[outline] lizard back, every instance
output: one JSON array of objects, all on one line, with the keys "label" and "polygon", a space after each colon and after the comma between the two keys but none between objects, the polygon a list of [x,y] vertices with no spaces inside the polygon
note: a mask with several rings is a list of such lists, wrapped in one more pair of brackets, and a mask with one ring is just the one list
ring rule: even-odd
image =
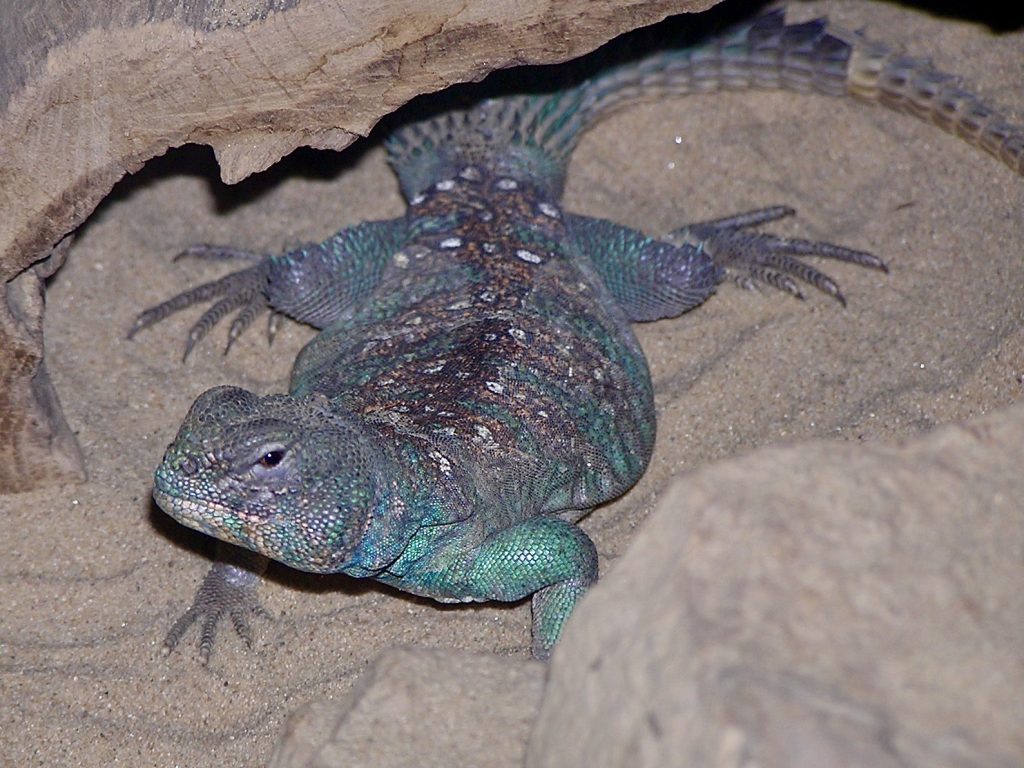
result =
[{"label": "lizard back", "polygon": [[407,217],[408,240],[391,258],[378,285],[308,345],[294,365],[292,395],[322,392],[393,441],[410,441],[425,448],[435,474],[470,473],[478,490],[504,511],[488,521],[501,526],[517,516],[562,511],[570,517],[623,492],[643,473],[653,445],[655,416],[647,365],[627,319],[582,255],[571,248],[561,207],[523,176],[500,175],[487,166],[467,166],[412,199]]}]

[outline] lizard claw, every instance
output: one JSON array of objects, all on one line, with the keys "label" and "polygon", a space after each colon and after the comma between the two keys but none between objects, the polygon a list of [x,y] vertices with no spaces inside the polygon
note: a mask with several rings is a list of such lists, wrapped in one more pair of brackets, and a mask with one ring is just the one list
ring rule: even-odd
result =
[{"label": "lizard claw", "polygon": [[692,224],[674,231],[665,238],[671,242],[683,242],[700,247],[742,287],[751,288],[762,282],[803,300],[801,282],[812,286],[833,297],[845,306],[846,301],[837,283],[827,275],[798,257],[813,256],[828,258],[888,272],[886,264],[875,255],[826,242],[782,237],[766,233],[742,231],[748,228],[793,215],[794,209],[778,206],[748,212],[729,217]]},{"label": "lizard claw", "polygon": [[[174,258],[192,257],[208,260],[242,259],[255,262],[252,266],[184,291],[161,303],[145,310],[138,315],[127,335],[130,340],[140,331],[185,308],[220,297],[212,306],[207,309],[189,331],[183,356],[184,361],[194,347],[228,313],[239,309],[229,328],[228,339],[224,352],[226,354],[235,341],[249,326],[255,318],[269,308],[265,294],[270,257],[227,247],[196,244]],[[267,333],[271,341],[276,327],[273,322]]]},{"label": "lizard claw", "polygon": [[208,663],[219,624],[223,618],[228,617],[237,633],[250,649],[253,641],[250,617],[272,618],[259,601],[257,593],[260,577],[266,566],[266,558],[244,552],[248,566],[243,566],[217,560],[204,578],[189,609],[177,619],[166,635],[163,644],[163,653],[168,654],[175,648],[192,624],[199,622],[199,656],[204,665]]}]

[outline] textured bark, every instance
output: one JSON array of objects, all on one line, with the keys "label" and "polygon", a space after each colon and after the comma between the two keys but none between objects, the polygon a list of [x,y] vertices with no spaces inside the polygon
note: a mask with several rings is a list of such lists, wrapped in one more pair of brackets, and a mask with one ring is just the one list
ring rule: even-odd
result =
[{"label": "textured bark", "polygon": [[432,0],[155,0],[145,4],[102,0],[13,0],[0,5],[0,205],[0,277],[8,285],[0,298],[0,435],[12,458],[0,465],[0,493],[17,491],[83,476],[81,457],[44,371],[42,345],[43,286],[38,276],[25,271],[85,219],[121,177],[167,149],[187,143],[208,144],[216,151],[224,181],[233,182],[264,169],[300,145],[340,150],[369,131],[378,119],[415,96],[516,64],[554,62],[578,56],[620,33],[658,20],[671,13],[705,9],[715,0],[525,0],[521,2]]}]

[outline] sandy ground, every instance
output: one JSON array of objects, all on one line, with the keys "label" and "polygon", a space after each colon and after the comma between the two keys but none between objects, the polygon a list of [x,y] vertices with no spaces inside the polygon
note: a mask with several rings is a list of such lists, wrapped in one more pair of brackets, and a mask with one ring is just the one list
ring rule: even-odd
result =
[{"label": "sandy ground", "polygon": [[[288,712],[311,698],[341,695],[382,648],[405,643],[527,655],[528,607],[442,607],[366,583],[273,569],[262,596],[276,621],[259,625],[253,651],[225,630],[208,669],[198,663],[193,634],[174,655],[161,654],[162,636],[189,601],[213,554],[210,542],[167,519],[150,500],[151,473],[193,398],[210,386],[229,382],[263,392],[284,390],[291,361],[312,332],[287,323],[271,349],[257,328],[222,357],[223,328],[182,365],[182,342],[194,314],[174,318],[129,342],[123,338],[136,312],[190,283],[218,274],[218,266],[170,261],[187,244],[206,241],[271,251],[322,238],[343,225],[400,214],[403,205],[379,147],[365,143],[342,155],[308,152],[232,189],[218,183],[212,154],[192,147],[170,153],[120,185],[89,221],[48,295],[46,338],[49,369],[89,464],[89,483],[0,499],[5,528],[0,553],[3,605],[0,614],[0,763],[22,765],[259,765],[265,763]],[[993,160],[925,124],[876,108],[793,94],[735,94],[659,103],[616,116],[588,135],[572,164],[566,207],[659,233],[696,219],[777,203],[794,204],[801,215],[777,231],[841,242],[885,255],[892,274],[829,265],[850,300],[846,309],[820,294],[801,302],[773,292],[758,294],[728,286],[697,312],[637,329],[652,366],[660,418],[658,446],[649,473],[626,497],[595,512],[585,523],[609,570],[674,474],[764,444],[822,435],[855,441],[891,440],[997,408],[1024,395],[1024,182]],[[800,5],[800,16],[817,11],[933,58],[1024,122],[1024,32],[994,35],[984,26],[924,14],[891,4],[847,0]]]}]

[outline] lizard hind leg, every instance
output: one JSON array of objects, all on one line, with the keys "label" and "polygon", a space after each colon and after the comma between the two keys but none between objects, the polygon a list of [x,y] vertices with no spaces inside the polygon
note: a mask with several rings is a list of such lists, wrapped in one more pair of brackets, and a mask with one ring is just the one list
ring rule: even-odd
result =
[{"label": "lizard hind leg", "polygon": [[564,623],[581,597],[585,594],[590,582],[582,579],[570,579],[544,588],[534,593],[531,600],[532,616],[532,656],[540,661],[548,659],[555,643],[560,636]]},{"label": "lizard hind leg", "polygon": [[[140,313],[134,322],[127,336],[130,340],[138,332],[155,324],[181,310],[206,301],[217,299],[190,329],[183,356],[184,361],[192,350],[224,316],[233,311],[239,310],[229,329],[226,352],[257,316],[269,309],[265,293],[269,271],[269,257],[225,246],[195,245],[180,253],[175,260],[186,257],[208,260],[222,260],[237,259],[256,262],[251,266],[182,292],[171,298]],[[267,336],[272,340],[276,325],[277,313],[272,313]]]},{"label": "lizard hind leg", "polygon": [[444,569],[444,584],[431,577],[439,592],[459,599],[513,601],[532,595],[532,653],[535,658],[546,660],[561,634],[564,623],[579,599],[598,577],[598,556],[594,544],[582,530],[559,515],[546,514],[527,518],[493,534],[477,547]]},{"label": "lizard hind leg", "polygon": [[777,206],[747,212],[727,217],[691,224],[669,233],[665,239],[671,242],[699,247],[719,266],[742,287],[753,288],[762,282],[802,299],[801,283],[810,285],[833,297],[845,305],[846,301],[838,285],[832,278],[800,258],[808,256],[827,258],[888,272],[888,268],[882,260],[873,254],[826,242],[784,237],[749,229],[794,214],[794,209]]}]

